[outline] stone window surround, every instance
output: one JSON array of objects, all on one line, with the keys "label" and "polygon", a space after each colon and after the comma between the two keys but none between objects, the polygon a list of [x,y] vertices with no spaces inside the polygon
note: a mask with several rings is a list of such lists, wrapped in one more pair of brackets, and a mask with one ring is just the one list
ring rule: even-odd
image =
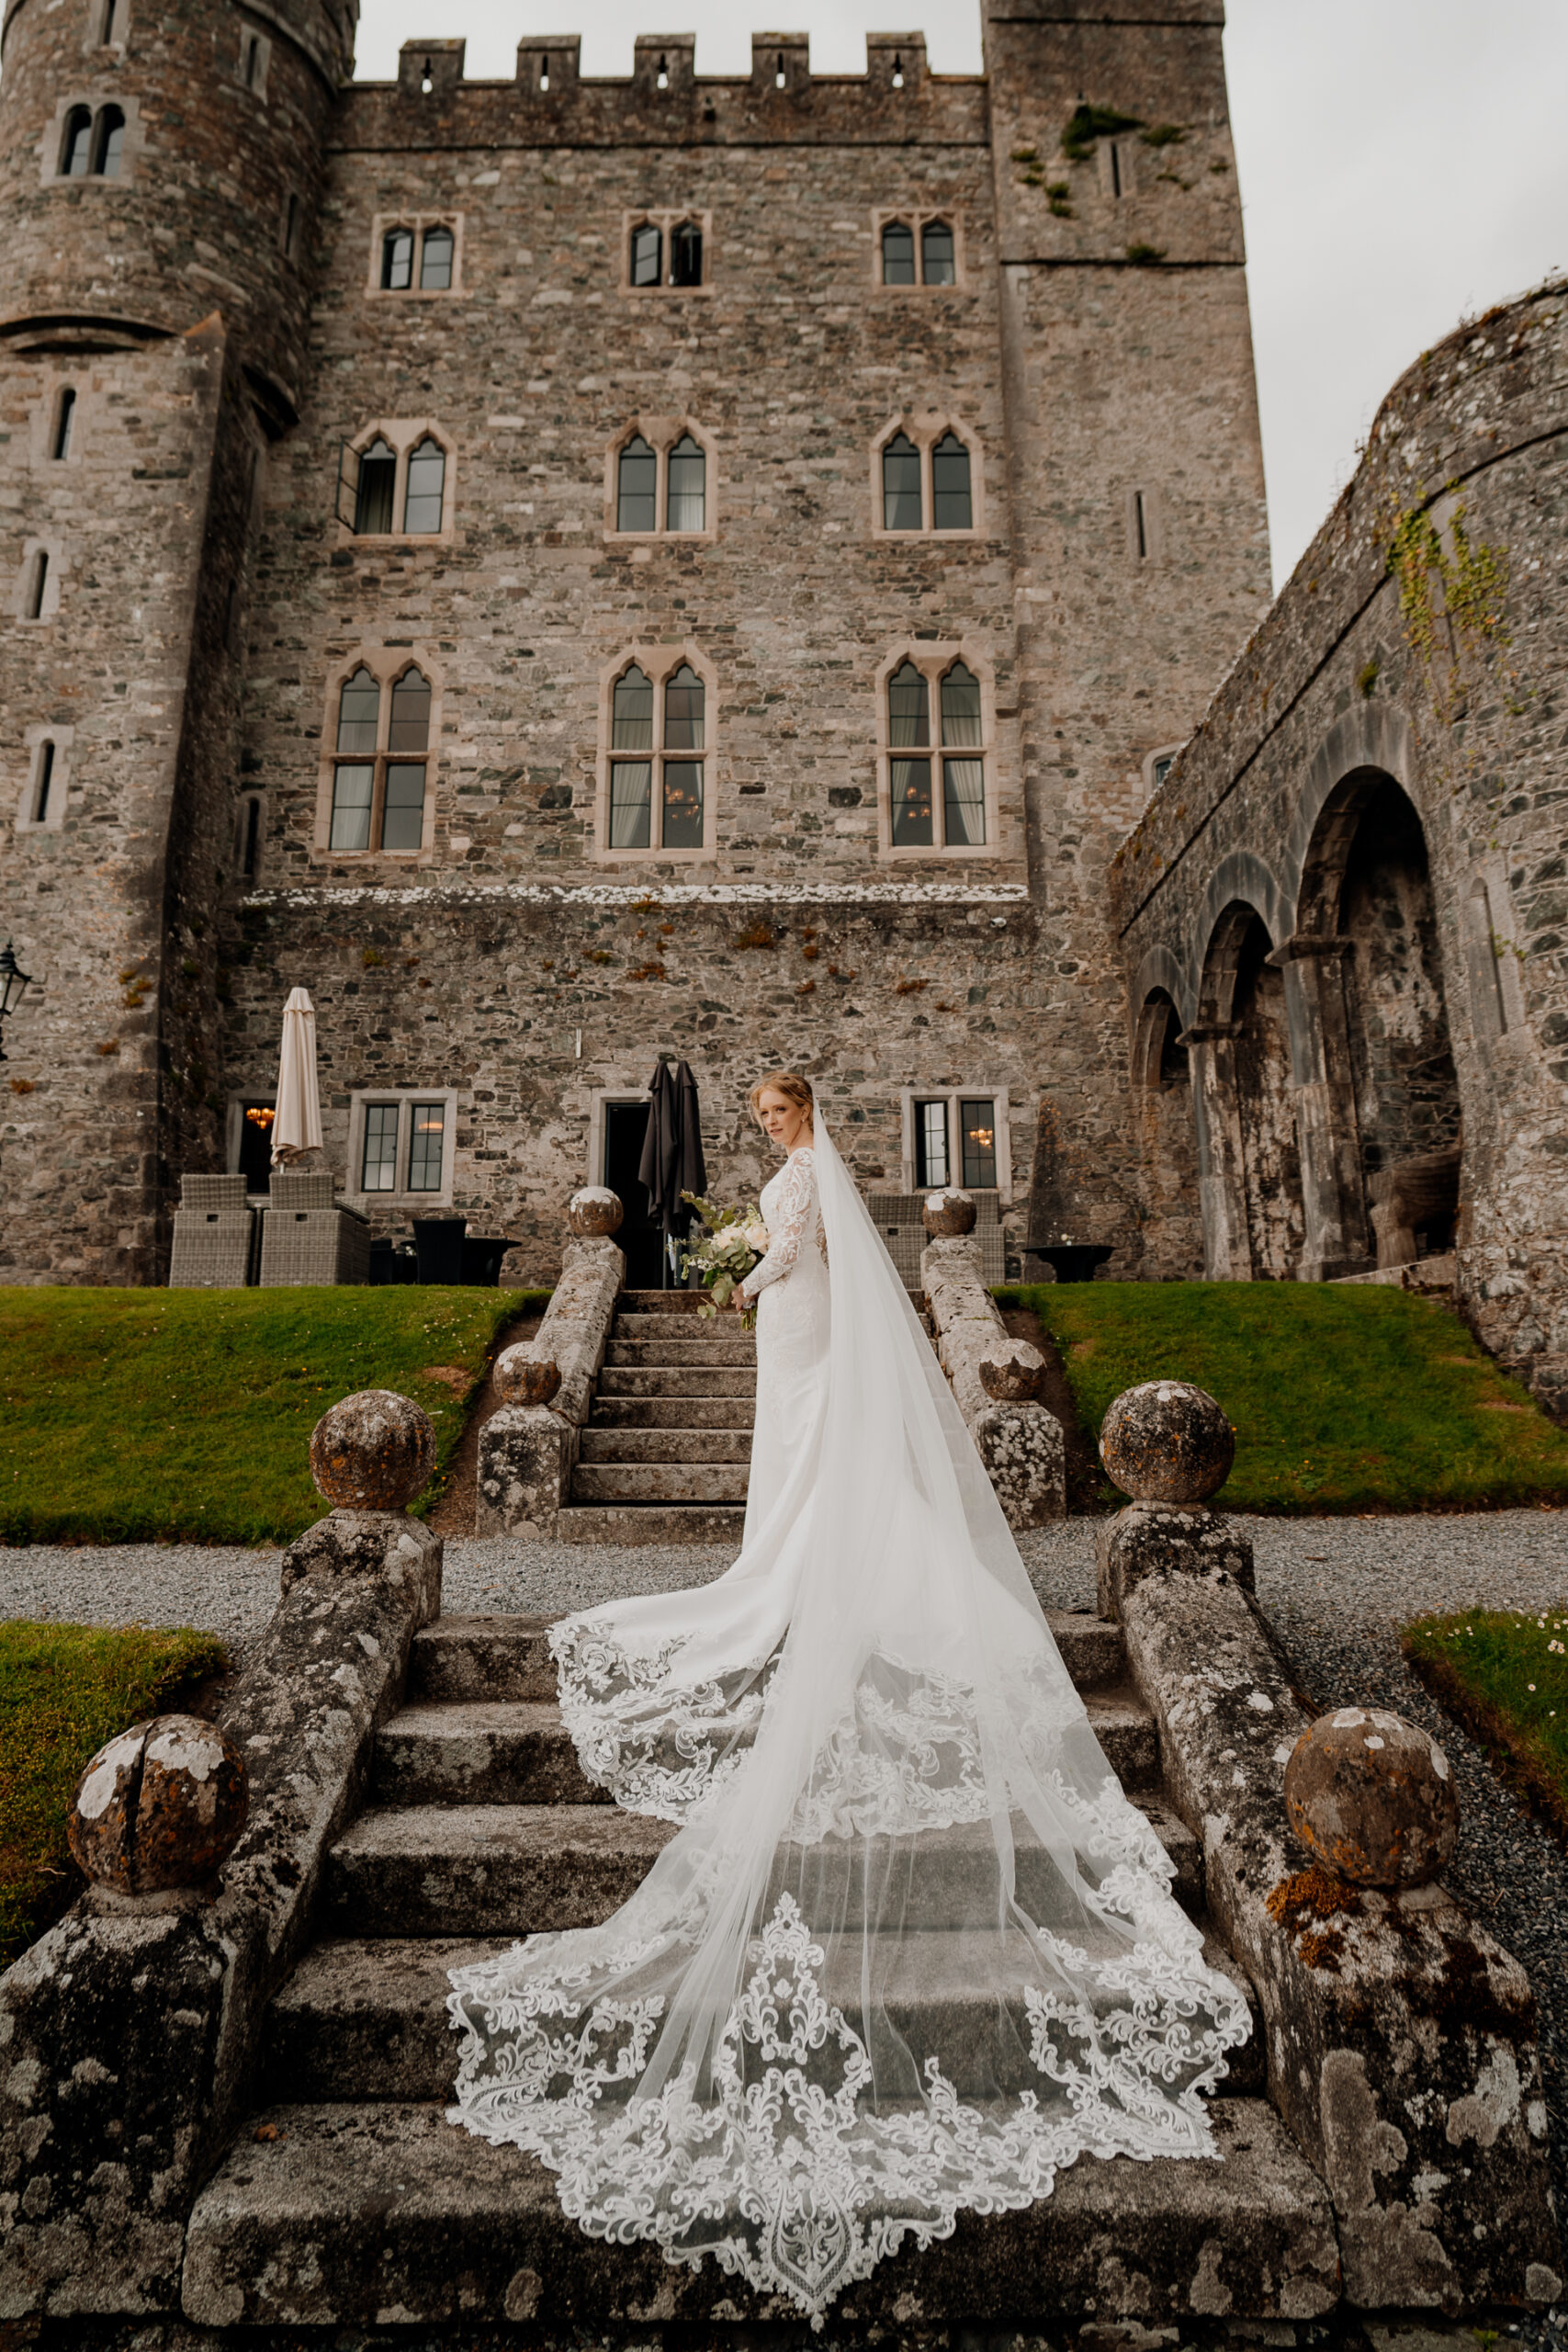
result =
[{"label": "stone window surround", "polygon": [[607,1123],[605,1114],[607,1106],[625,1104],[646,1104],[651,1100],[647,1087],[628,1084],[592,1089],[589,1097],[589,1122],[587,1146],[587,1172],[583,1179],[584,1184],[601,1186],[606,1184],[605,1161]]},{"label": "stone window surround", "polygon": [[[351,1204],[365,1211],[377,1206],[418,1214],[433,1209],[449,1209],[453,1204],[458,1095],[456,1089],[437,1083],[424,1088],[398,1085],[356,1088],[350,1092],[347,1170],[344,1193]],[[446,1110],[441,1187],[434,1191],[410,1192],[407,1182],[412,1133],[412,1105],[440,1102]],[[366,1192],[362,1186],[367,1108],[371,1105],[395,1103],[400,1111],[396,1170],[399,1186],[390,1192]]]},{"label": "stone window surround", "polygon": [[437,442],[446,456],[441,529],[434,533],[410,533],[400,528],[390,532],[357,534],[338,513],[339,545],[380,547],[397,543],[414,548],[452,542],[455,527],[457,451],[450,431],[433,418],[404,419],[386,417],[369,422],[344,445],[358,458],[378,435],[386,440],[396,455],[392,508],[394,518],[402,514],[406,493],[408,458],[412,449],[426,436]]},{"label": "stone window surround", "polygon": [[[463,276],[464,244],[464,214],[450,209],[418,212],[412,210],[389,210],[374,214],[366,293],[377,300],[400,302],[408,300],[438,301],[452,300],[466,293]],[[448,228],[454,238],[451,287],[445,288],[423,288],[416,283],[404,289],[389,288],[380,285],[384,236],[398,228],[410,231],[415,239],[415,276],[422,260],[423,232],[432,228]]]},{"label": "stone window surround", "polygon": [[[361,645],[339,659],[330,673],[323,715],[317,804],[310,854],[315,862],[345,860],[357,865],[386,859],[400,865],[412,861],[429,863],[434,854],[444,677],[426,639],[415,639],[412,645]],[[332,849],[330,842],[335,769],[340,763],[356,755],[336,752],[340,697],[344,684],[361,666],[369,669],[380,686],[376,763],[383,767],[388,760],[387,741],[390,718],[390,687],[408,669],[418,668],[430,684],[432,699],[426,752],[423,754],[426,770],[422,842],[418,850]],[[398,759],[412,763],[423,755],[412,752],[397,754]]]},{"label": "stone window surround", "polygon": [[[692,299],[710,296],[714,290],[712,280],[712,210],[688,206],[667,209],[650,207],[625,209],[621,214],[618,292],[628,299]],[[675,287],[662,282],[656,286],[633,286],[631,279],[631,238],[636,227],[650,224],[660,228],[664,238],[663,255],[667,264],[671,232],[687,222],[695,224],[701,232],[703,243],[702,281],[695,287]]]},{"label": "stone window surround", "polygon": [[[127,36],[130,16],[130,0],[90,0],[87,32],[82,45],[84,55],[97,55],[107,50],[123,56],[128,46]],[[107,41],[103,37],[107,17],[112,6],[114,20],[114,38]]]},{"label": "stone window surround", "polygon": [[1184,747],[1188,738],[1177,741],[1156,745],[1144,756],[1142,766],[1145,805],[1151,800],[1156,788],[1156,767],[1159,762],[1175,758]]},{"label": "stone window surround", "polygon": [[[266,835],[268,795],[263,790],[248,786],[238,797],[236,805],[233,851],[234,873],[243,883],[252,883],[259,877]],[[254,873],[246,874],[244,860],[250,811],[254,805],[257,811],[256,864]]]},{"label": "stone window surround", "polygon": [[[967,274],[963,220],[957,208],[926,203],[875,208],[872,213],[872,277],[879,292],[892,299],[931,299],[966,294],[972,291]],[[953,232],[954,279],[952,285],[927,285],[921,275],[912,286],[887,285],[883,277],[882,236],[886,226],[899,223],[908,226],[914,234],[918,271],[923,271],[922,229],[931,221],[941,221]]]},{"label": "stone window surround", "polygon": [[[716,673],[708,656],[694,643],[648,645],[638,641],[627,647],[600,673],[597,779],[591,858],[599,865],[640,866],[666,863],[689,865],[714,861],[717,848],[718,687]],[[704,841],[701,848],[633,850],[609,847],[611,767],[615,754],[611,745],[614,686],[634,662],[653,681],[655,698],[652,748],[649,755],[657,769],[663,756],[664,685],[684,662],[697,673],[705,688],[704,719]]]},{"label": "stone window surround", "polygon": [[[875,673],[878,857],[886,861],[904,863],[935,859],[995,859],[999,855],[995,684],[991,662],[966,639],[938,641],[910,639],[904,641],[882,662]],[[891,676],[908,660],[926,677],[931,696],[931,755],[934,766],[941,759],[940,680],[956,661],[962,661],[980,684],[983,741],[967,754],[984,762],[986,840],[978,844],[894,846],[891,836],[891,760],[908,755],[901,747],[896,754],[890,741],[887,688]],[[939,776],[933,779],[933,809],[943,808]]]},{"label": "stone window surround", "polygon": [[1012,1183],[1009,1095],[1006,1088],[979,1080],[961,1085],[908,1086],[899,1089],[901,1151],[901,1190],[907,1196],[916,1193],[915,1103],[942,1100],[948,1103],[950,1166],[956,1171],[949,1180],[954,1185],[961,1185],[962,1153],[957,1124],[959,1103],[964,1100],[989,1100],[994,1103],[996,1123],[997,1200],[1001,1207],[1011,1205]]},{"label": "stone window surround", "polygon": [[[64,830],[71,784],[71,753],[74,733],[73,727],[40,723],[25,729],[23,738],[27,757],[23,782],[18,800],[15,829],[17,833],[55,833]],[[43,743],[52,742],[55,754],[51,776],[50,812],[40,822],[32,816],[39,784]]]},{"label": "stone window surround", "polygon": [[[942,544],[970,542],[986,537],[983,448],[978,435],[953,410],[905,412],[887,420],[871,443],[872,537],[905,543],[932,541]],[[919,531],[890,530],[886,526],[882,471],[883,453],[887,444],[901,432],[915,445],[920,455],[922,524]],[[935,530],[933,522],[932,455],[935,444],[951,431],[969,451],[972,524],[968,528]]]},{"label": "stone window surround", "polygon": [[[1166,535],[1163,500],[1158,491],[1145,483],[1130,486],[1124,494],[1123,510],[1127,554],[1134,567],[1157,566],[1164,561],[1166,551]],[[1145,549],[1140,554],[1137,502],[1141,496],[1143,503]]]},{"label": "stone window surround", "polygon": [[[31,467],[39,472],[62,471],[82,462],[85,432],[96,403],[96,386],[90,367],[73,366],[68,359],[57,361],[58,371],[46,379],[47,388],[32,406],[29,418],[28,449]],[[65,457],[58,460],[51,455],[57,425],[61,395],[69,388],[76,396],[72,416],[71,443]]]},{"label": "stone window surround", "polygon": [[[55,618],[59,611],[62,577],[70,570],[70,560],[60,538],[39,536],[25,540],[13,595],[12,613],[17,625],[27,628],[44,628]],[[35,557],[42,551],[49,559],[39,614],[29,616],[24,608],[30,594]]]},{"label": "stone window surround", "polygon": [[[670,540],[691,545],[711,544],[717,539],[717,444],[711,430],[685,413],[638,415],[627,421],[607,450],[605,464],[604,537],[626,545]],[[639,433],[653,449],[657,458],[657,509],[660,526],[652,532],[622,531],[615,526],[618,508],[618,467],[620,456],[629,440]],[[705,527],[700,532],[669,530],[664,524],[668,488],[668,454],[672,446],[687,434],[700,444],[706,460],[705,489]]]},{"label": "stone window surround", "polygon": [[[57,101],[53,117],[38,148],[41,183],[52,186],[115,190],[125,187],[134,178],[136,164],[145,143],[138,97],[115,87],[94,90],[77,88]],[[111,104],[118,107],[125,119],[118,173],[111,177],[93,173],[70,178],[59,170],[66,117],[75,106],[90,107],[96,121],[101,107]]]},{"label": "stone window surround", "polygon": [[[259,25],[244,13],[237,13],[239,34],[234,71],[241,87],[249,96],[265,104],[267,96],[267,79],[272,50],[271,40]],[[246,65],[252,41],[256,43],[254,77],[246,82]]]}]

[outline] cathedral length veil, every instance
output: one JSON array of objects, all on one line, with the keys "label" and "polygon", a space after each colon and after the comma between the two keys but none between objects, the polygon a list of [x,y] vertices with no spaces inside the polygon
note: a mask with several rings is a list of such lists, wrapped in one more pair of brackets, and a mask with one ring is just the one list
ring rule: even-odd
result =
[{"label": "cathedral length veil", "polygon": [[536,2153],[557,2175],[561,2207],[590,2233],[624,2244],[645,2238],[694,2269],[705,2256],[813,2318],[903,2243],[950,2235],[958,2213],[1027,2206],[1078,2155],[1213,2155],[1202,2099],[1249,2029],[1242,1995],[1201,1962],[1200,1935],[1171,1896],[1169,1858],[1111,1772],[1053,1641],[999,1506],[924,1331],[818,1111],[815,1159],[831,1294],[826,1400],[793,1472],[725,1577],[698,1590],[614,1604],[554,1627],[564,1713],[586,1768],[630,1807],[683,1823],[629,1902],[602,1927],[533,1937],[505,1955],[454,1972],[448,2007],[463,2038],[452,2122]]}]

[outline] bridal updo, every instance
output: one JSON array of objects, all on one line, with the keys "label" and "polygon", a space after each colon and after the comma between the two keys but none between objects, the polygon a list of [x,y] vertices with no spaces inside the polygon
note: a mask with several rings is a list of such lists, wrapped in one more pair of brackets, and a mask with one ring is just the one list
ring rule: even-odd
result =
[{"label": "bridal updo", "polygon": [[748,1100],[754,1121],[761,1126],[760,1101],[762,1093],[770,1090],[778,1092],[793,1106],[809,1118],[814,1115],[814,1097],[810,1082],[798,1073],[781,1069],[764,1073],[749,1090]]}]

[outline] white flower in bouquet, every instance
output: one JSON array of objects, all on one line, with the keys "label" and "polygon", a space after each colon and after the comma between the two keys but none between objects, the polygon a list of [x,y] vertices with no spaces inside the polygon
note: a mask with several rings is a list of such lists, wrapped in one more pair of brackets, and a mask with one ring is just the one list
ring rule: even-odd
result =
[{"label": "white flower in bouquet", "polygon": [[771,1245],[771,1238],[765,1225],[759,1221],[752,1221],[742,1227],[747,1246],[759,1259],[765,1256]]}]

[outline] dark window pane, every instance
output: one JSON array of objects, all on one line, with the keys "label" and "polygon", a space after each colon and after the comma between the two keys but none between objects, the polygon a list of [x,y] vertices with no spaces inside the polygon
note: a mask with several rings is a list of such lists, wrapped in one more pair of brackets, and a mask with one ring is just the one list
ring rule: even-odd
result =
[{"label": "dark window pane", "polygon": [[261,815],[261,803],[256,797],[251,797],[246,804],[242,860],[243,872],[247,878],[254,876],[258,865]]},{"label": "dark window pane", "polygon": [[70,176],[83,176],[87,175],[92,135],[92,119],[90,111],[85,107],[74,107],[67,115],[62,141],[60,167],[61,175]]},{"label": "dark window pane", "polygon": [[438,532],[442,526],[446,454],[438,443],[427,436],[411,453],[408,463],[403,528],[409,534],[431,534]]},{"label": "dark window pane", "polygon": [[665,691],[664,744],[667,749],[699,750],[705,749],[705,691],[703,680],[689,664],[682,663],[667,682]]},{"label": "dark window pane", "polygon": [[434,1193],[442,1189],[444,1151],[445,1105],[438,1103],[416,1103],[412,1106],[408,1188],[411,1192]]},{"label": "dark window pane", "polygon": [[76,395],[73,388],[67,387],[61,392],[57,409],[51,454],[54,460],[62,461],[68,458],[69,453]]},{"label": "dark window pane", "polygon": [[922,522],[919,452],[905,434],[899,433],[889,441],[883,452],[884,527],[888,530],[920,530]]},{"label": "dark window pane", "polygon": [[365,1138],[360,1188],[366,1193],[395,1191],[399,1108],[398,1103],[367,1104],[365,1114]]},{"label": "dark window pane", "polygon": [[956,749],[980,748],[982,741],[980,685],[964,663],[957,661],[942,677],[941,687],[942,737],[942,745]]},{"label": "dark window pane", "polygon": [[696,223],[685,222],[672,230],[671,240],[671,284],[676,287],[694,287],[702,284],[703,241],[701,229]]},{"label": "dark window pane", "polygon": [[49,558],[47,550],[39,549],[33,554],[25,599],[24,616],[29,619],[42,618],[48,582]]},{"label": "dark window pane", "polygon": [[650,844],[650,762],[615,762],[611,768],[610,847],[646,850]]},{"label": "dark window pane", "polygon": [[428,229],[424,233],[422,250],[420,282],[421,290],[447,290],[451,288],[455,241],[452,231],[444,227]]},{"label": "dark window pane", "polygon": [[930,846],[933,842],[931,760],[894,759],[891,763],[892,837],[894,846]]},{"label": "dark window pane", "polygon": [[379,685],[368,669],[362,666],[350,677],[342,689],[336,749],[341,752],[373,753],[377,747],[377,730],[379,705]]},{"label": "dark window pane", "polygon": [[913,285],[916,281],[914,239],[912,230],[905,223],[888,223],[882,232],[883,278],[886,285]]},{"label": "dark window pane", "polygon": [[110,106],[103,108],[98,117],[96,137],[96,158],[93,168],[96,175],[107,177],[117,177],[120,174],[126,118],[118,107]]},{"label": "dark window pane", "polygon": [[970,457],[967,447],[951,431],[936,443],[932,454],[933,521],[935,530],[973,528]]},{"label": "dark window pane", "polygon": [[615,683],[613,698],[612,748],[619,750],[651,750],[653,740],[653,684],[635,663]]},{"label": "dark window pane", "polygon": [[387,770],[382,835],[382,848],[390,851],[419,850],[423,842],[423,823],[426,772],[423,764],[392,764]]},{"label": "dark window pane", "polygon": [[393,526],[393,503],[396,465],[395,454],[383,438],[378,436],[360,456],[355,496],[355,530],[359,535],[389,533]]},{"label": "dark window pane", "polygon": [[703,763],[699,761],[665,761],[663,772],[662,845],[668,849],[700,848],[703,844]]},{"label": "dark window pane", "polygon": [[994,1189],[997,1183],[995,1106],[993,1101],[964,1100],[960,1102],[960,1127],[963,1168],[962,1182],[965,1188]]},{"label": "dark window pane", "polygon": [[946,222],[930,221],[925,224],[921,232],[922,276],[926,285],[952,285],[955,280],[953,232]]},{"label": "dark window pane", "polygon": [[55,746],[52,741],[45,740],[39,749],[32,819],[35,823],[41,824],[47,820],[51,800]]},{"label": "dark window pane", "polygon": [[889,741],[896,750],[930,744],[929,690],[925,678],[912,662],[906,661],[888,681]]},{"label": "dark window pane", "polygon": [[671,450],[668,462],[668,490],[666,527],[671,531],[700,531],[705,528],[705,454],[690,434],[682,435]]},{"label": "dark window pane", "polygon": [[423,674],[416,669],[406,672],[392,687],[388,750],[393,752],[423,752],[427,748],[432,689]]},{"label": "dark window pane", "polygon": [[657,527],[657,459],[651,447],[639,435],[635,435],[623,448],[618,458],[616,529],[626,532],[651,532]]},{"label": "dark window pane", "polygon": [[334,850],[364,850],[369,847],[370,821],[374,771],[372,763],[338,764],[335,773],[329,847]]},{"label": "dark window pane", "polygon": [[1152,772],[1153,788],[1156,791],[1162,786],[1174,763],[1175,754],[1160,756],[1153,763]]},{"label": "dark window pane", "polygon": [[662,235],[657,225],[644,223],[632,231],[631,246],[631,282],[634,287],[658,286],[661,279]]},{"label": "dark window pane", "polygon": [[384,289],[405,290],[411,287],[413,252],[413,237],[411,232],[400,229],[388,232],[383,239],[381,285]]},{"label": "dark window pane", "polygon": [[979,845],[985,842],[985,816],[983,763],[979,759],[948,759],[943,762],[944,786],[944,836],[947,845]]},{"label": "dark window pane", "polygon": [[916,1181],[918,1190],[946,1187],[950,1180],[947,1105],[945,1101],[918,1102],[914,1107]]}]

